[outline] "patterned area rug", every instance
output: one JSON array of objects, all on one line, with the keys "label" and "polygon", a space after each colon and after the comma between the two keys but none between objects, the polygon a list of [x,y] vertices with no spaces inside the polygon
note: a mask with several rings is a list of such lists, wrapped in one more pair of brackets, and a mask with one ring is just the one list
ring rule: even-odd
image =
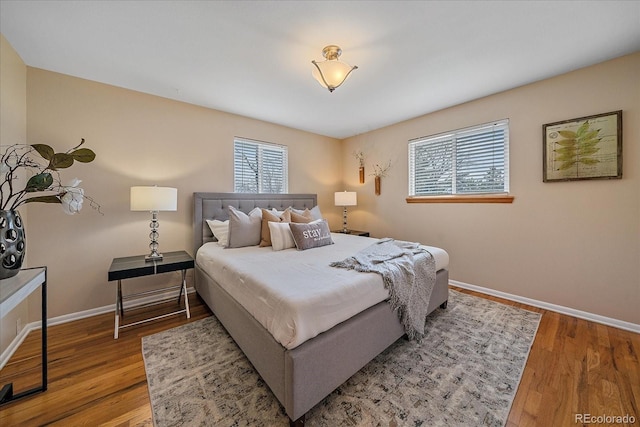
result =
[{"label": "patterned area rug", "polygon": [[[541,318],[539,314],[450,290],[448,309],[436,309],[428,318],[426,336],[419,342],[400,339],[307,413],[307,425],[314,426],[504,426]],[[277,400],[214,316],[143,338],[142,345],[154,421],[156,427],[175,426],[288,426],[288,418]]]}]

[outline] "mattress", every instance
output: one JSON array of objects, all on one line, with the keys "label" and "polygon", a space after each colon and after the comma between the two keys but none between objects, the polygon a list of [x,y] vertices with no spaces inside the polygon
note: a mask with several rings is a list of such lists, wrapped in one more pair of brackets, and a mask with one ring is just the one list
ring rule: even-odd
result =
[{"label": "mattress", "polygon": [[[352,255],[378,240],[378,239],[332,233],[332,238],[335,244],[303,251],[293,248],[275,252],[271,247],[250,246],[241,248],[226,249],[214,242],[204,244],[197,252],[196,263],[202,269],[246,309],[284,348],[291,349],[389,297],[388,292],[384,287],[381,276],[375,273],[363,273],[328,266],[331,262],[341,260]],[[434,256],[437,271],[448,266],[449,256],[443,249],[423,245]]]}]

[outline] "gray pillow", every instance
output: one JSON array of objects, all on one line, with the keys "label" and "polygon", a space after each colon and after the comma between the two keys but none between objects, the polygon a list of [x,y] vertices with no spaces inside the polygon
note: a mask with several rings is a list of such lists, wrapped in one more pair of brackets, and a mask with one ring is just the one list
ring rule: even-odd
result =
[{"label": "gray pillow", "polygon": [[229,205],[229,221],[228,248],[235,248],[258,245],[260,243],[261,235],[262,212],[260,208],[255,208],[247,214]]},{"label": "gray pillow", "polygon": [[309,223],[291,223],[289,224],[294,241],[298,250],[304,250],[333,244],[328,224],[326,220],[320,220]]}]

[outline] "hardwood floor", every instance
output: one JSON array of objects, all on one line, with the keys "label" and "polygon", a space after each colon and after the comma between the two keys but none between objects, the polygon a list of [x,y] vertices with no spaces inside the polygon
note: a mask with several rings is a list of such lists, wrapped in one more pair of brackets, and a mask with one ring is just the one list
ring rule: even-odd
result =
[{"label": "hardwood floor", "polygon": [[[0,407],[0,426],[74,426],[78,425],[131,426],[151,425],[151,412],[141,351],[141,337],[203,318],[212,314],[195,294],[190,294],[192,319],[179,315],[123,330],[118,340],[113,339],[113,314],[105,314],[49,328],[49,386],[47,391]],[[635,416],[635,424],[623,423],[614,425],[640,425],[640,335],[587,321],[465,290],[453,288],[467,293],[542,313],[542,319],[508,419],[507,426],[577,426],[576,414],[589,414],[593,416]],[[0,385],[13,381],[16,388],[29,388],[40,382],[40,332],[32,332],[0,373]],[[175,309],[175,302],[151,309],[157,311]],[[127,322],[134,321],[137,313],[127,312]]]}]

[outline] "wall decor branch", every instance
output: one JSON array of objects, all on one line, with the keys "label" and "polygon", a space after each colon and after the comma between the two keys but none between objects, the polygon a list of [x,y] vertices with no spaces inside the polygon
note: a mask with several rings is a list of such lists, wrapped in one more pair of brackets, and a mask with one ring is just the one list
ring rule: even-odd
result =
[{"label": "wall decor branch", "polygon": [[388,162],[382,165],[378,164],[374,164],[374,173],[372,174],[374,177],[374,186],[376,195],[381,195],[381,178],[386,177],[391,166],[391,161],[389,160]]},{"label": "wall decor branch", "polygon": [[365,182],[365,156],[363,152],[361,151],[355,151],[353,154],[356,159],[358,160],[359,164],[359,180],[360,184],[364,184]]}]

